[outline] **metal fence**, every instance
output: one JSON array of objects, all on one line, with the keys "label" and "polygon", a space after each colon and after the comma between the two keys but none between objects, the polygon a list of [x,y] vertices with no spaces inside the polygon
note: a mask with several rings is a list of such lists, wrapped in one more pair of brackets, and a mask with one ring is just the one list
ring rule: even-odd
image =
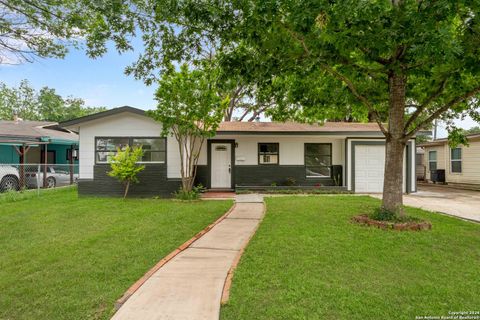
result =
[{"label": "metal fence", "polygon": [[77,183],[78,177],[78,165],[70,164],[0,164],[0,193],[12,193],[22,191],[35,189],[38,191],[41,189],[54,188],[72,185]]}]

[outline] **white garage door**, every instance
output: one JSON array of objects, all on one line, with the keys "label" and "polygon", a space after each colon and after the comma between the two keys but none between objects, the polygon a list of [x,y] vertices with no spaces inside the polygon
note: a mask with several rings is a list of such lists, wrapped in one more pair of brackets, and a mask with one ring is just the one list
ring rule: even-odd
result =
[{"label": "white garage door", "polygon": [[377,193],[383,191],[383,183],[385,159],[385,147],[382,145],[357,145],[355,148],[355,192]]}]

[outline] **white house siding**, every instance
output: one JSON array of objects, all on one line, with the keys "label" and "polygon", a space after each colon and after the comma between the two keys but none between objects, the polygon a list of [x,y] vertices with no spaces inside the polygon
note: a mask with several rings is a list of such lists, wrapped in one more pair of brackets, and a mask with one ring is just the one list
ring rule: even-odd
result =
[{"label": "white house siding", "polygon": [[[79,130],[79,175],[80,179],[93,179],[93,167],[95,163],[95,137],[117,137],[140,136],[151,136],[153,137],[160,136],[162,128],[160,124],[149,118],[131,113],[120,113],[111,116],[95,120],[81,124]],[[175,161],[173,156],[167,155],[167,161]],[[167,147],[170,148],[170,140]]]},{"label": "white house siding", "polygon": [[451,161],[450,163],[451,153],[448,144],[445,144],[446,156],[447,161],[446,172],[446,180],[448,183],[471,184],[480,184],[480,141],[470,141],[469,146],[459,146],[462,150],[462,173],[452,173],[451,170]]},{"label": "white house siding", "polygon": [[[344,143],[345,137],[337,136],[327,136],[295,135],[290,136],[280,135],[239,135],[235,136],[219,135],[213,139],[235,140],[238,146],[235,150],[235,165],[239,166],[244,165],[258,165],[258,143],[279,143],[279,165],[304,165],[304,143],[332,143],[332,165],[344,165]],[[201,164],[206,164],[206,148],[204,148],[201,159]]]},{"label": "white house siding", "polygon": [[445,145],[441,145],[437,146],[427,147],[425,149],[424,162],[426,169],[426,180],[430,180],[431,175],[430,166],[429,168],[430,158],[430,151],[436,151],[437,153],[437,169],[442,169],[446,170],[447,166],[446,160],[448,157],[447,153],[446,155],[446,150]]}]

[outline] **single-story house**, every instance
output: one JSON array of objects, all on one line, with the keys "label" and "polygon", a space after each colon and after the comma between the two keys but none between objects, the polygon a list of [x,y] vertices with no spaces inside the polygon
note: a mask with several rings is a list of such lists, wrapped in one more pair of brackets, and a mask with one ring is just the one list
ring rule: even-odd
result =
[{"label": "single-story house", "polygon": [[426,180],[429,181],[435,180],[435,178],[432,179],[432,173],[435,174],[435,171],[441,170],[444,174],[445,182],[449,184],[476,184],[480,185],[480,134],[471,134],[467,136],[469,142],[469,146],[460,145],[452,149],[448,143],[448,139],[439,139],[417,145],[425,150],[424,163],[426,174]]},{"label": "single-story house", "polygon": [[71,149],[78,149],[78,134],[60,127],[57,122],[19,120],[11,121],[0,120],[0,164],[38,164],[45,163],[46,159],[48,164],[70,164],[68,159]]},{"label": "single-story house", "polygon": [[31,172],[41,170],[44,178],[43,184],[46,185],[48,172],[60,171],[69,172],[71,176],[78,172],[77,166],[79,161],[75,159],[76,150],[78,150],[78,134],[60,127],[57,122],[35,121],[16,119],[12,121],[0,120],[0,189],[4,189],[6,184],[10,183],[12,188],[22,188],[28,186],[28,177],[31,176]]},{"label": "single-story house", "polygon": [[[327,122],[323,126],[299,123],[250,122],[222,122],[214,138],[208,139],[200,151],[196,181],[210,189],[229,189],[279,185],[291,185],[316,187],[336,186],[357,192],[382,192],[383,185],[385,150],[385,140],[376,123]],[[126,106],[63,122],[61,126],[79,133],[80,149],[79,194],[102,195],[122,195],[122,187],[117,181],[107,175],[109,157],[119,147],[130,145],[142,145],[145,151],[142,161],[146,167],[139,175],[140,183],[131,187],[131,193],[138,196],[169,195],[180,187],[180,155],[175,137],[161,137],[162,125],[145,115],[145,111]],[[415,159],[415,139],[411,139],[406,148],[404,166],[404,192],[416,192]]]}]

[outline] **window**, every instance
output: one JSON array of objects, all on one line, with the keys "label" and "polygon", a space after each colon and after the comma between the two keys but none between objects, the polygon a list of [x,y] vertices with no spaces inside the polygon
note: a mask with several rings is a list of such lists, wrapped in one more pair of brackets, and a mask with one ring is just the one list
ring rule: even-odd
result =
[{"label": "window", "polygon": [[127,146],[136,147],[142,147],[144,154],[140,162],[164,163],[166,156],[166,143],[165,138],[156,137],[154,138],[147,138],[141,137],[137,138],[131,137],[104,137],[100,138],[96,138],[96,146],[95,155],[96,163],[107,163],[116,154],[118,149],[123,149]]},{"label": "window", "polygon": [[454,173],[461,173],[462,171],[462,149],[460,148],[455,148],[451,149],[451,172]]},{"label": "window", "polygon": [[429,171],[432,171],[437,170],[437,151],[429,151]]},{"label": "window", "polygon": [[141,162],[165,162],[166,153],[165,142],[165,138],[132,138],[132,145],[135,147],[142,147],[144,154],[142,158]]},{"label": "window", "polygon": [[278,164],[279,162],[279,144],[277,143],[259,143],[258,146],[258,163],[261,164]]},{"label": "window", "polygon": [[327,143],[305,143],[305,156],[306,178],[320,178],[331,177],[332,153],[332,145]]}]

